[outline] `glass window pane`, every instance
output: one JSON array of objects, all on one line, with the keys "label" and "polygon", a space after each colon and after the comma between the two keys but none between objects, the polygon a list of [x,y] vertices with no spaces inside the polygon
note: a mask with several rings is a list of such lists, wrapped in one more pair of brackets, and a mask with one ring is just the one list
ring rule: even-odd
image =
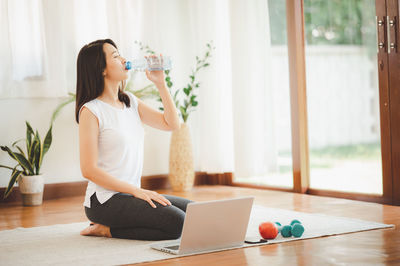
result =
[{"label": "glass window pane", "polygon": [[320,189],[375,194],[382,194],[382,172],[380,138],[379,102],[378,76],[376,52],[375,0],[339,0],[335,1],[317,0],[304,0],[305,24],[308,124],[310,159],[310,187]]}]

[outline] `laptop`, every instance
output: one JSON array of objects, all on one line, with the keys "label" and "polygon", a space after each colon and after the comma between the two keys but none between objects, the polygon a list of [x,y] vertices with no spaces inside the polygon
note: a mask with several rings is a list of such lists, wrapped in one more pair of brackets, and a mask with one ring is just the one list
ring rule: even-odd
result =
[{"label": "laptop", "polygon": [[176,240],[167,241],[162,243],[158,243],[150,245],[151,248],[176,255],[189,254],[196,254],[233,248],[243,246],[249,222],[254,197],[242,197],[236,198],[210,201],[194,202],[187,204],[186,213],[181,237]]}]

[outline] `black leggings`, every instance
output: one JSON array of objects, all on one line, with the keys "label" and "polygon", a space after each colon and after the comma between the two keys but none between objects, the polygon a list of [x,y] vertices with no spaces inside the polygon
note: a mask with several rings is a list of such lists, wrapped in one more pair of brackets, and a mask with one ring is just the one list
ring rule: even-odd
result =
[{"label": "black leggings", "polygon": [[110,227],[110,231],[113,238],[117,238],[143,240],[159,240],[176,239],[181,236],[187,204],[194,201],[175,196],[161,194],[170,201],[172,205],[165,206],[160,203],[153,200],[157,208],[153,208],[147,201],[137,198],[130,194],[124,193],[119,193],[115,194],[108,200],[102,204],[99,203],[95,193],[90,197],[91,204],[91,208],[84,207],[86,215],[90,221]]}]

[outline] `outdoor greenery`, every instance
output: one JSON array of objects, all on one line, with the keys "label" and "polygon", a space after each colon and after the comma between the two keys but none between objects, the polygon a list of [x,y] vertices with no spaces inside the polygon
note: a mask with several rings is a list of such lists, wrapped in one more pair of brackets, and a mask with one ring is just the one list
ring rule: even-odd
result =
[{"label": "outdoor greenery", "polygon": [[338,146],[326,147],[322,149],[314,149],[310,150],[310,157],[320,158],[339,159],[347,160],[350,159],[378,160],[381,155],[381,148],[380,143],[367,143],[363,144],[362,143],[358,144]]},{"label": "outdoor greenery", "polygon": [[[381,146],[379,142],[375,143],[362,143],[349,145],[333,146],[326,147],[318,149],[310,149],[310,168],[328,168],[333,167],[335,161],[362,160],[379,160],[381,156]],[[279,170],[282,174],[282,172],[288,172],[292,171],[292,165],[283,165],[279,166]],[[291,159],[291,151],[279,151],[279,156],[287,158],[290,157]],[[317,159],[319,160],[313,160],[313,158]]]},{"label": "outdoor greenery", "polygon": [[[373,143],[364,143],[344,145],[332,146],[316,149],[310,149],[310,157],[326,158],[335,159],[369,159],[375,160],[380,158],[381,154],[381,146],[379,142]],[[291,156],[291,151],[281,151],[278,155],[284,157]]]},{"label": "outdoor greenery", "polygon": [[[374,47],[376,37],[375,14],[375,0],[304,0],[305,37],[307,45],[362,45]],[[286,18],[286,1],[278,0],[268,0],[268,4],[270,20],[271,40],[271,45],[283,45],[287,44]]]}]

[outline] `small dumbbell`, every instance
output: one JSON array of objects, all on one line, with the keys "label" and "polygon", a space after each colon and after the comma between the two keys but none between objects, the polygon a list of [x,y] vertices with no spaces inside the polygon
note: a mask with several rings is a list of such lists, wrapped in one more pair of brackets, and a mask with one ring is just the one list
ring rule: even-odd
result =
[{"label": "small dumbbell", "polygon": [[301,223],[300,221],[295,219],[291,221],[290,225],[283,226],[280,232],[283,237],[288,237],[292,236],[297,237],[301,237],[304,232],[304,227]]}]

